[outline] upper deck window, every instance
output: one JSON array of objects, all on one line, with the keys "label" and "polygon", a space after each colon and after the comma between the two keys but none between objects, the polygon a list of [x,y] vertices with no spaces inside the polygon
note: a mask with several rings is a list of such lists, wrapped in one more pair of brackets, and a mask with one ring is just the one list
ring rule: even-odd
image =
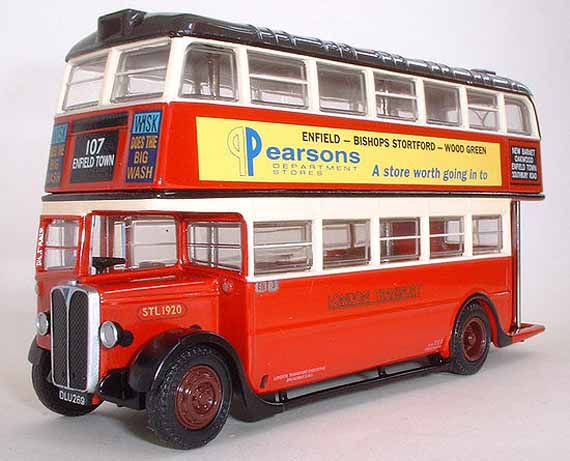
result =
[{"label": "upper deck window", "polygon": [[113,91],[112,102],[118,102],[132,99],[158,97],[161,96],[163,92],[166,73],[170,49],[170,45],[164,45],[160,46],[147,47],[130,51],[123,52],[120,58],[115,80]]},{"label": "upper deck window", "polygon": [[379,74],[375,74],[374,79],[375,84],[376,104],[378,117],[382,117],[409,120],[417,120],[417,102],[415,84],[413,80]]},{"label": "upper deck window", "polygon": [[364,75],[361,71],[343,67],[318,63],[318,79],[320,103],[320,110],[327,112],[339,112],[360,115],[366,114],[366,104]]},{"label": "upper deck window", "polygon": [[252,103],[278,105],[300,108],[304,108],[308,106],[307,76],[304,61],[297,59],[256,52],[248,52],[248,58],[250,78],[251,98]]},{"label": "upper deck window", "polygon": [[101,92],[107,57],[106,55],[87,60],[72,66],[69,79],[66,85],[65,96],[63,106],[63,110],[71,110],[93,106],[98,104]]},{"label": "upper deck window", "polygon": [[187,97],[222,100],[237,100],[236,66],[235,55],[233,50],[227,48],[200,44],[194,44],[189,46],[186,52],[180,91],[180,96]]},{"label": "upper deck window", "polygon": [[507,121],[507,129],[509,133],[528,135],[531,135],[530,121],[530,117],[528,108],[524,102],[518,99],[506,97],[505,102]]},{"label": "upper deck window", "polygon": [[470,128],[485,130],[490,130],[494,131],[498,130],[498,116],[497,99],[495,95],[487,93],[471,90],[467,90],[468,105],[469,113],[469,124]]},{"label": "upper deck window", "polygon": [[425,90],[425,98],[427,114],[427,123],[457,126],[461,124],[459,93],[458,88],[450,86],[425,82],[424,86]]}]

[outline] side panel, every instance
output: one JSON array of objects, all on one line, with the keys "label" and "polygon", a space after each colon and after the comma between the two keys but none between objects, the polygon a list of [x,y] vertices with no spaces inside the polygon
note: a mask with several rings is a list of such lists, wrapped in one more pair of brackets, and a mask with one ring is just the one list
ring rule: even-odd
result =
[{"label": "side panel", "polygon": [[[250,191],[311,190],[468,192],[537,194],[542,192],[540,144],[537,140],[493,133],[447,129],[443,127],[410,125],[379,120],[349,118],[245,106],[186,102],[138,104],[137,105],[58,117],[55,121],[46,192],[103,192],[137,190],[218,190]],[[242,176],[240,171],[247,156],[256,167],[256,174]],[[200,143],[198,125],[200,120],[211,125],[202,135]],[[245,129],[258,133],[247,148]],[[211,161],[211,151],[219,157]],[[202,172],[199,163],[200,155],[203,159]]]},{"label": "side panel", "polygon": [[[439,127],[427,127],[320,115],[259,108],[209,104],[175,102],[170,104],[170,115],[176,136],[170,136],[168,143],[169,158],[164,170],[164,182],[160,185],[168,189],[196,188],[200,189],[269,190],[350,190],[491,192],[536,194],[542,191],[539,141],[530,140],[483,132],[452,130]],[[204,175],[199,166],[199,144],[197,121],[219,120],[217,153],[223,145],[228,163],[220,177],[232,176],[233,180],[207,180],[208,174]],[[240,181],[241,154],[247,149],[246,137],[239,135],[238,131],[260,126],[259,122],[267,122],[275,136],[266,138],[263,131],[250,144],[256,155],[251,161],[261,168],[262,158],[267,152],[272,161],[266,161],[266,175],[260,174]],[[512,180],[513,147],[518,146],[534,149],[534,162],[538,168],[538,177],[533,180]],[[307,149],[323,149],[334,153],[338,150],[357,151],[362,158],[368,157],[368,163],[360,162],[362,171],[354,175],[349,170],[356,165],[330,160],[328,151],[323,161],[306,161]],[[397,176],[398,172],[392,172],[389,178],[384,176],[384,169],[403,167],[411,163],[393,161],[394,155],[398,158],[413,157],[414,168],[430,170],[432,166],[441,171],[440,179],[413,179],[413,168],[409,177]],[[493,167],[498,181],[481,180],[480,160],[491,155],[490,147],[500,147],[500,166]],[[456,178],[443,182],[446,166],[450,168],[450,172],[465,171],[466,176],[475,175],[478,179],[465,182]],[[320,171],[332,169],[336,172],[329,180],[311,180]],[[446,144],[453,144],[453,139],[466,148],[463,152],[445,151]],[[401,153],[395,146],[394,142],[412,142]],[[372,145],[355,144],[356,135],[361,135]],[[450,160],[430,160],[434,156],[446,152]],[[327,140],[320,143],[310,141],[316,135]],[[373,163],[379,167],[379,176],[373,176]],[[375,144],[381,140],[389,143],[389,147]],[[484,153],[478,148],[484,145],[489,149]],[[419,141],[433,141],[434,150],[430,150],[431,144]],[[210,170],[223,167],[216,163]],[[235,171],[226,171],[231,164]],[[376,157],[378,162],[374,163],[370,157]],[[490,158],[486,163],[494,165]]]},{"label": "side panel", "polygon": [[[377,366],[435,353],[447,354],[449,337],[456,314],[464,301],[475,292],[486,294],[496,306],[503,330],[509,331],[512,321],[512,261],[509,256],[484,260],[434,264],[387,270],[298,279],[280,280],[278,292],[256,294],[254,304],[254,335],[256,339],[253,352],[255,360],[251,380],[256,392],[266,392],[288,388]],[[263,389],[260,385],[263,379],[267,384]]]}]

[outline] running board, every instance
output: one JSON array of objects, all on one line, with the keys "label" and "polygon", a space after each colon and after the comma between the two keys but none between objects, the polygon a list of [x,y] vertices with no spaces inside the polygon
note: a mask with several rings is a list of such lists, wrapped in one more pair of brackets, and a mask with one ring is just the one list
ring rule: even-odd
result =
[{"label": "running board", "polygon": [[326,389],[317,391],[289,399],[286,391],[279,391],[279,399],[283,406],[284,410],[286,410],[323,399],[339,395],[357,390],[365,390],[373,387],[398,381],[412,377],[430,374],[436,372],[444,372],[449,370],[448,364],[443,364],[431,365],[403,371],[391,373],[386,373],[384,368],[378,368],[378,376],[351,383],[340,385]]}]

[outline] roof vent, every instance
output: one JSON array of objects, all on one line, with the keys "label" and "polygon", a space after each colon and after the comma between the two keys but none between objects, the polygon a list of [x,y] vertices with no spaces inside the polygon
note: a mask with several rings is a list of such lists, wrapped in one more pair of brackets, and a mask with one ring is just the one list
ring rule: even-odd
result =
[{"label": "roof vent", "polygon": [[141,23],[145,16],[146,12],[132,9],[125,9],[110,14],[99,17],[98,24],[97,37],[99,41],[103,42],[112,37],[117,36],[124,37],[129,35],[135,26]]}]

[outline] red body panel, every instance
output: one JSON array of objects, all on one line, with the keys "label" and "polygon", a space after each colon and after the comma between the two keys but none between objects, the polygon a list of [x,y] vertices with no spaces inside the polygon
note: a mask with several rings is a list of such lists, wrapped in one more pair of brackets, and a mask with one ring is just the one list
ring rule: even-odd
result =
[{"label": "red body panel", "polygon": [[[202,190],[331,190],[442,191],[471,191],[534,194],[542,192],[542,179],[539,142],[530,140],[490,133],[452,130],[439,127],[426,127],[360,119],[353,119],[268,109],[212,104],[180,102],[175,102],[168,104],[151,104],[111,110],[92,112],[87,115],[58,116],[56,123],[71,122],[105,114],[128,112],[128,125],[120,128],[117,156],[113,179],[108,181],[74,184],[70,182],[72,158],[77,134],[69,135],[66,145],[61,185],[45,187],[47,192],[112,191],[140,189],[169,190],[197,189]],[[199,180],[196,129],[196,120],[198,116],[304,125],[317,127],[321,129],[332,128],[370,131],[499,143],[501,148],[502,185],[494,187],[478,186],[366,184],[273,183],[226,181],[203,181]],[[163,110],[156,171],[153,182],[144,183],[129,183],[125,181],[129,146],[129,135],[133,121],[133,112],[150,110]],[[535,148],[537,153],[538,181],[511,181],[511,144]]]},{"label": "red body panel", "polygon": [[[138,350],[159,332],[182,328],[189,329],[196,325],[207,331],[218,331],[218,285],[216,280],[198,273],[185,274],[177,270],[167,270],[162,277],[156,275],[148,276],[141,275],[137,278],[118,282],[111,280],[95,284],[101,295],[101,322],[111,320],[118,323],[133,334],[134,340],[130,346],[117,348],[108,351],[103,348],[100,363],[101,376],[105,376],[109,370],[128,367]],[[164,306],[184,306],[183,315],[144,315],[143,312],[160,312]]]},{"label": "red body panel", "polygon": [[[496,307],[502,331],[510,331],[513,322],[511,257],[463,262],[429,264],[405,268],[375,270],[280,281],[278,291],[271,293],[257,293],[255,284],[232,272],[181,264],[174,267],[105,275],[79,277],[79,282],[98,289],[101,302],[101,322],[112,319],[134,335],[134,342],[127,347],[101,348],[100,372],[103,377],[111,370],[128,367],[141,347],[158,334],[169,330],[196,328],[217,333],[227,339],[237,351],[253,389],[260,393],[297,386],[381,365],[437,353],[447,358],[449,338],[457,312],[467,298],[476,292],[487,295]],[[70,279],[73,274],[67,271],[56,278],[49,272],[38,273],[40,309],[48,307],[49,288]],[[181,304],[185,307],[180,315],[141,317],[141,310]],[[49,336],[40,337],[39,346],[49,349]],[[267,375],[266,384],[261,386],[262,379]]]},{"label": "red body panel", "polygon": [[[513,332],[516,277],[513,256],[415,265],[407,267],[349,272],[340,274],[283,279],[275,292],[262,292],[243,275],[247,270],[247,238],[245,222],[242,235],[244,273],[192,265],[185,254],[187,245],[185,231],[179,229],[179,254],[183,255],[175,266],[90,276],[88,254],[91,220],[89,215],[81,227],[82,244],[75,271],[44,271],[38,264],[39,311],[49,310],[49,290],[55,285],[75,279],[98,290],[101,302],[101,321],[112,320],[134,335],[133,344],[107,350],[101,347],[100,376],[104,376],[111,370],[128,367],[142,346],[158,334],[169,330],[198,328],[222,335],[237,351],[253,390],[261,394],[301,385],[382,365],[433,354],[449,357],[449,340],[457,313],[466,300],[476,292],[487,296],[495,306],[499,324],[489,315],[495,342],[498,329],[508,333]],[[532,195],[542,192],[540,161],[538,156],[539,181],[533,182],[511,182],[511,144],[535,148],[539,156],[539,143],[492,134],[471,132],[253,108],[193,103],[173,103],[144,105],[59,118],[56,123],[71,122],[109,113],[128,112],[128,118],[119,129],[116,163],[112,181],[74,184],[70,183],[75,137],[73,133],[67,137],[61,185],[47,187],[48,192],[110,192],[134,189],[171,190],[296,190],[367,190],[517,193]],[[502,185],[494,188],[485,187],[330,184],[305,183],[299,184],[199,181],[196,130],[196,116],[268,121],[280,123],[398,133],[501,143]],[[154,180],[143,185],[125,182],[129,141],[134,111],[162,110],[159,147]],[[526,327],[515,339],[522,340],[540,331]],[[39,346],[49,349],[49,335],[38,339]]]},{"label": "red body panel", "polygon": [[[485,293],[496,306],[503,331],[510,331],[512,316],[511,257],[476,261],[422,265],[405,268],[372,271],[280,281],[279,291],[254,295],[254,365],[252,383],[257,391],[272,391],[375,367],[379,364],[385,364],[437,353],[447,358],[449,338],[457,312],[468,297],[475,293]],[[269,376],[268,385],[264,390],[258,387],[264,374]]]}]

